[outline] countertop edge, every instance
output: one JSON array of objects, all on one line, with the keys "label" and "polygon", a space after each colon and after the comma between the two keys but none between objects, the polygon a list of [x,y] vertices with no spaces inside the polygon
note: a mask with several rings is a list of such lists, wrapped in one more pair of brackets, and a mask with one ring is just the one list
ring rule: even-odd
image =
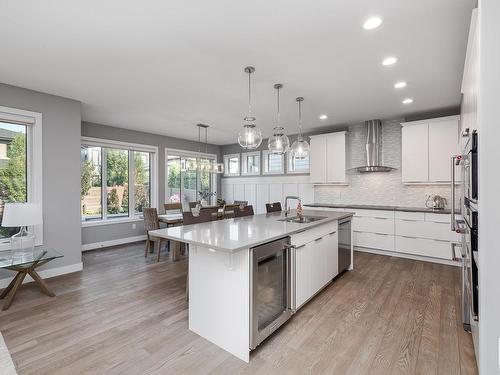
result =
[{"label": "countertop edge", "polygon": [[224,252],[230,254],[236,253],[246,249],[248,249],[288,236],[316,227],[320,225],[344,219],[348,217],[351,217],[355,214],[351,212],[346,212],[341,215],[337,217],[329,217],[311,223],[305,228],[297,228],[293,230],[285,232],[279,235],[271,237],[255,242],[248,246],[247,245],[240,247],[231,249],[214,246],[209,246],[200,242],[192,240],[186,239],[171,235],[166,234],[163,232],[157,232],[164,229],[154,230],[148,233],[154,236],[155,234],[159,237],[176,241],[186,243],[197,246],[208,248],[218,251]]},{"label": "countertop edge", "polygon": [[313,203],[309,203],[304,205],[304,207],[329,208],[341,208],[350,209],[348,208],[357,209],[377,210],[386,211],[411,212],[431,213],[435,214],[450,215],[450,209],[439,209],[437,210],[428,208],[410,207],[388,206],[364,205],[357,205],[335,204]]}]

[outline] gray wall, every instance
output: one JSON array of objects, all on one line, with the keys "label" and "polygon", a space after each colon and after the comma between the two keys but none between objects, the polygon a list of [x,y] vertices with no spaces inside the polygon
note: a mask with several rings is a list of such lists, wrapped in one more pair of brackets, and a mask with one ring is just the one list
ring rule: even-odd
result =
[{"label": "gray wall", "polygon": [[[148,133],[92,123],[82,122],[81,127],[81,135],[84,136],[126,142],[150,145],[158,147],[158,171],[159,169],[158,182],[159,184],[158,191],[159,212],[163,212],[163,205],[165,197],[165,157],[164,148],[171,148],[192,151],[199,151],[199,146],[198,142]],[[137,228],[132,228],[133,223],[108,224],[104,225],[87,227],[82,227],[81,232],[82,240],[82,244],[89,244],[137,236],[145,234],[143,223],[139,221],[135,223]],[[220,161],[220,147],[216,145],[208,145],[208,153],[217,154]],[[216,190],[221,186],[219,177]]]},{"label": "gray wall", "polygon": [[[52,247],[64,254],[64,258],[55,260],[42,267],[51,268],[81,263],[80,200],[80,157],[79,153],[80,145],[81,111],[80,102],[73,100],[8,85],[0,84],[0,105],[15,108],[42,113],[43,133],[43,226],[44,245]],[[13,273],[1,273],[0,278],[7,276],[11,277]]]}]

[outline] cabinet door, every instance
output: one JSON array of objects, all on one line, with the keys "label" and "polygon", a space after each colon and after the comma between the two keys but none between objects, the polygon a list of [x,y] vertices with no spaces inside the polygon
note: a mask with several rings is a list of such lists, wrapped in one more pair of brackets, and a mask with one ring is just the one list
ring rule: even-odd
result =
[{"label": "cabinet door", "polygon": [[331,281],[338,273],[338,232],[334,232],[327,235],[325,241],[325,253],[326,275],[325,284]]},{"label": "cabinet door", "polygon": [[310,174],[311,182],[316,183],[326,183],[326,136],[321,136],[319,137],[311,137],[310,142]]},{"label": "cabinet door", "polygon": [[311,257],[308,251],[309,249],[307,244],[301,246],[296,248],[295,253],[295,286],[296,310],[308,299],[310,295],[311,285]]},{"label": "cabinet door", "polygon": [[457,154],[459,142],[458,133],[458,119],[446,120],[448,121],[431,122],[429,125],[429,181],[434,182],[447,182],[451,181],[451,175],[450,162],[451,156]]},{"label": "cabinet door", "polygon": [[419,124],[403,126],[402,131],[402,182],[428,182],[428,165],[429,161],[428,156],[428,143],[429,139],[428,134],[428,124]]},{"label": "cabinet door", "polygon": [[343,131],[338,133],[331,134],[326,137],[326,155],[327,177],[327,182],[332,183],[346,183],[346,145],[345,134]]}]

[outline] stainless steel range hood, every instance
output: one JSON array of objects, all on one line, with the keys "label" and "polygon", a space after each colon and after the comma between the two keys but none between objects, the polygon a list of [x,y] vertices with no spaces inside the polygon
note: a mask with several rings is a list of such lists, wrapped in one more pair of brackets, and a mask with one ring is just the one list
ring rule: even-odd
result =
[{"label": "stainless steel range hood", "polygon": [[382,124],[381,120],[372,120],[364,122],[367,130],[366,151],[366,164],[367,165],[355,168],[358,172],[364,173],[367,172],[389,172],[395,169],[391,167],[381,165],[382,161]]}]

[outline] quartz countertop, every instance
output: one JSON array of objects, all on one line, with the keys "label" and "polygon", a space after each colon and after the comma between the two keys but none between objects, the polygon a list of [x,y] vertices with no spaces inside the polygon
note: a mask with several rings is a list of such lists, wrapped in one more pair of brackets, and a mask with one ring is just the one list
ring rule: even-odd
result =
[{"label": "quartz countertop", "polygon": [[350,204],[339,204],[317,203],[304,204],[304,206],[311,207],[341,208],[363,209],[378,210],[398,211],[411,212],[437,213],[438,214],[449,214],[451,213],[449,209],[434,209],[423,207],[405,207],[401,206],[379,205],[372,205]]},{"label": "quartz countertop", "polygon": [[[285,217],[283,212],[268,213],[238,218],[213,221],[205,223],[179,226],[150,231],[150,235],[209,248],[216,250],[232,253],[253,247],[327,223],[339,220],[353,215],[353,213],[304,209],[303,215],[324,217],[323,219],[308,223],[297,223],[282,221]],[[293,210],[290,217],[296,215]]]}]

